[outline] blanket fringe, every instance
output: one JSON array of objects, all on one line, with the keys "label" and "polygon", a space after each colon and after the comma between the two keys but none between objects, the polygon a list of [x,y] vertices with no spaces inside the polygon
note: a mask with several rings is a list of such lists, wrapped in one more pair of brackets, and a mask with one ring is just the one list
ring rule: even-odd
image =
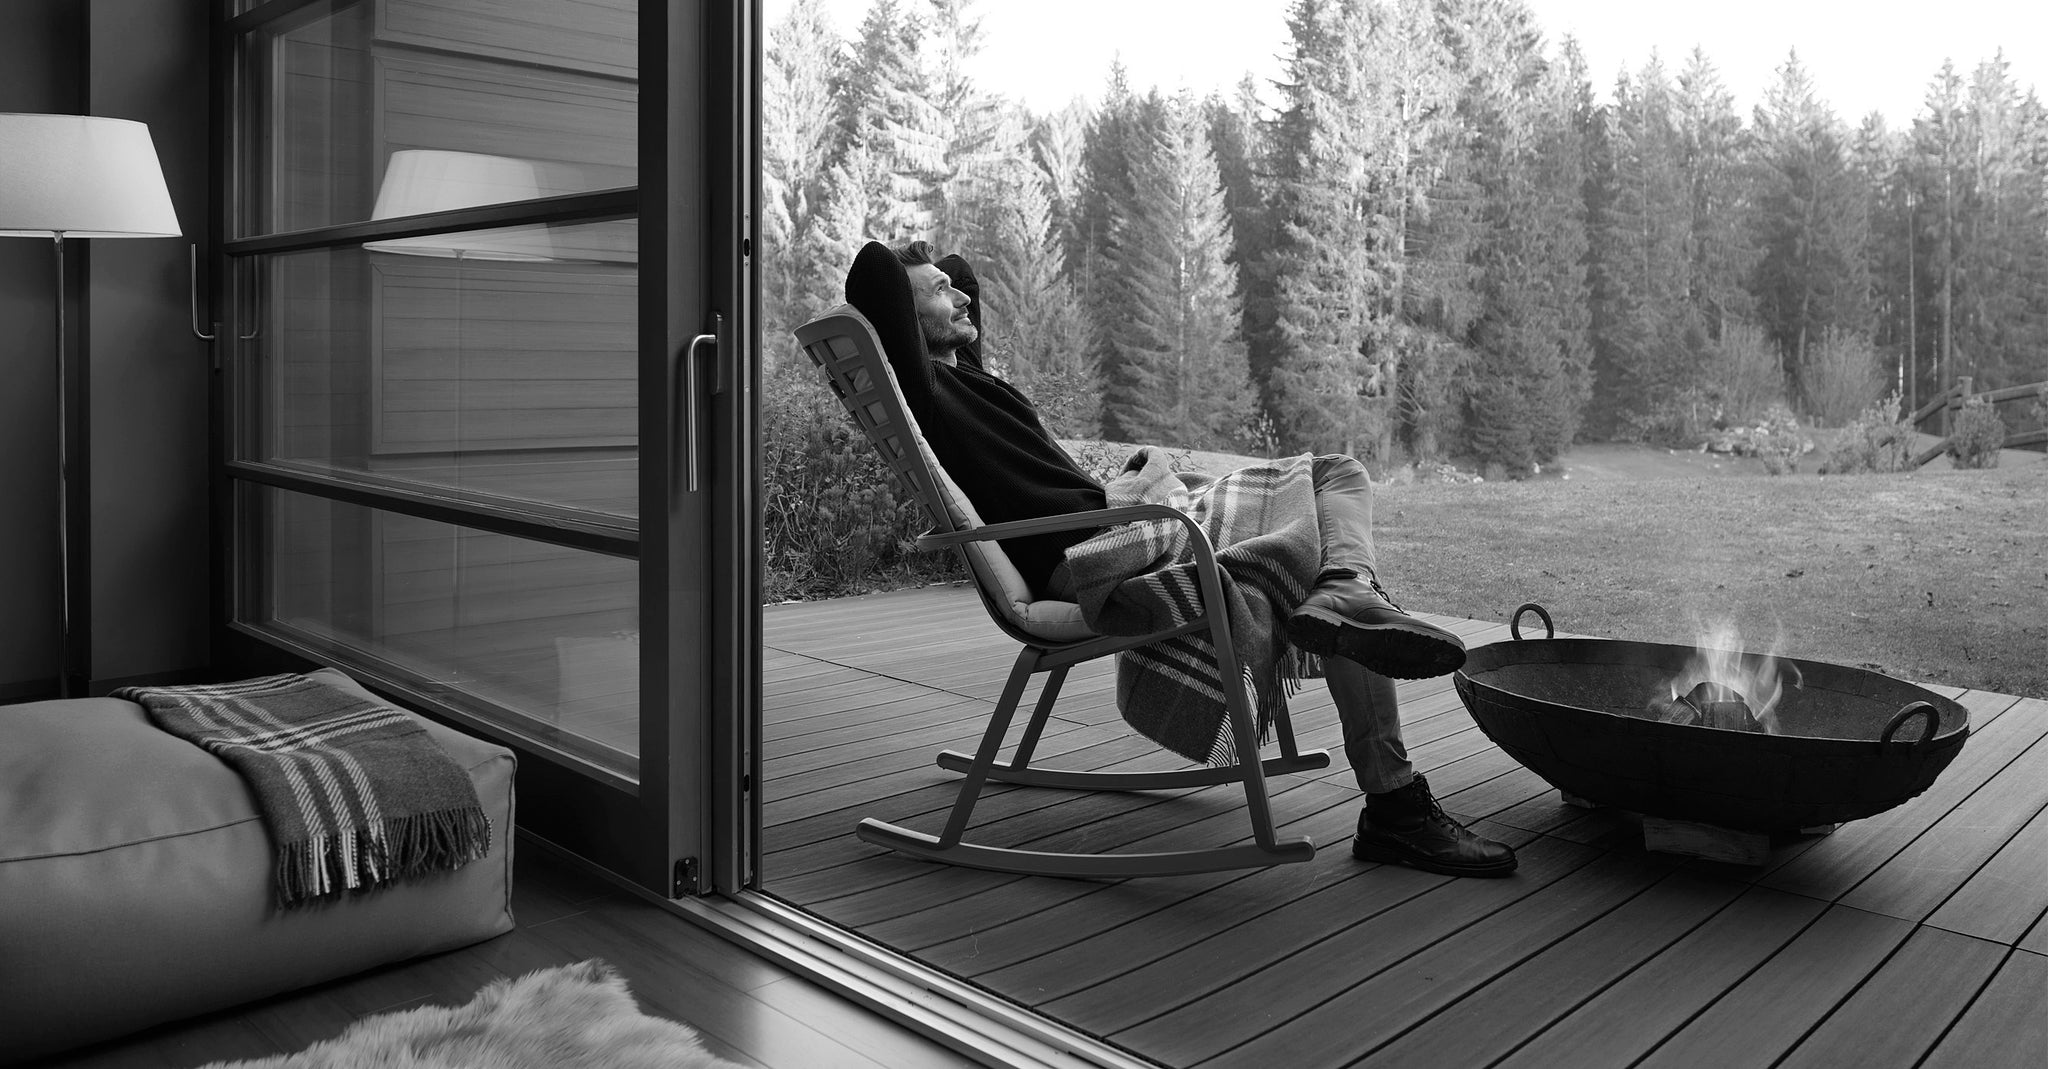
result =
[{"label": "blanket fringe", "polygon": [[[1255,717],[1257,742],[1262,747],[1270,741],[1272,726],[1276,716],[1286,714],[1289,699],[1297,694],[1304,678],[1319,678],[1322,674],[1321,660],[1316,655],[1290,645],[1273,663],[1265,679],[1260,680],[1249,665],[1243,668],[1243,684],[1251,696]],[[1228,767],[1238,763],[1234,735],[1226,717],[1205,760],[1213,767]]]},{"label": "blanket fringe", "polygon": [[357,826],[278,845],[274,878],[276,899],[281,909],[304,905],[343,889],[359,893],[428,873],[451,870],[488,855],[493,843],[493,826],[481,806],[470,806],[384,819],[372,830]]}]

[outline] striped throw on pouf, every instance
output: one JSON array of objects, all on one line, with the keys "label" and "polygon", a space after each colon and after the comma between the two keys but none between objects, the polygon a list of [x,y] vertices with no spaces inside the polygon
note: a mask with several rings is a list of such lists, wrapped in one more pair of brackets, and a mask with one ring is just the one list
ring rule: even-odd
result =
[{"label": "striped throw on pouf", "polygon": [[216,685],[122,688],[111,695],[140,703],[157,727],[210,751],[239,773],[251,790],[275,849],[275,891],[279,908],[288,908],[433,872],[451,870],[488,854],[493,832],[470,779],[412,717],[388,705],[301,674],[281,674]]}]

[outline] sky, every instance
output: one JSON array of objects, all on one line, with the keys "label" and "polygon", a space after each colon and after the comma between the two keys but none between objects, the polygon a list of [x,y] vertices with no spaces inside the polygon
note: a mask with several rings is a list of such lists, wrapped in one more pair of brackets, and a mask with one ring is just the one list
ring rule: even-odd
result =
[{"label": "sky", "polygon": [[[1823,99],[1852,124],[1875,109],[1897,130],[1918,114],[1928,84],[1946,57],[1964,74],[2002,49],[2021,86],[2048,87],[2048,4],[2040,0],[1919,0],[1706,0],[1687,4],[1650,0],[1527,0],[1552,47],[1567,34],[1579,39],[1597,92],[1606,97],[1620,69],[1639,70],[1654,50],[1674,76],[1695,44],[1704,48],[1745,117],[1795,47]],[[1098,97],[1112,62],[1121,57],[1134,88],[1228,90],[1248,72],[1263,80],[1278,77],[1289,0],[979,0],[985,43],[977,68],[980,84],[1040,111],[1053,110],[1076,96]],[[871,0],[826,0],[826,8],[842,33],[852,34]],[[781,18],[791,0],[762,0],[769,26]],[[1262,81],[1261,98],[1275,99]]]}]

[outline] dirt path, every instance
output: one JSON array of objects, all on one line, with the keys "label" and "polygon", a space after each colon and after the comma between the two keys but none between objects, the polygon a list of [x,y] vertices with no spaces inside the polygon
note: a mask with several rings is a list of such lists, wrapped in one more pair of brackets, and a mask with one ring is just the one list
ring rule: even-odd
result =
[{"label": "dirt path", "polygon": [[1555,463],[1540,474],[1538,478],[1580,481],[1609,481],[1727,476],[1752,476],[1765,474],[1762,462],[1756,459],[1627,443],[1588,443],[1575,446]]}]

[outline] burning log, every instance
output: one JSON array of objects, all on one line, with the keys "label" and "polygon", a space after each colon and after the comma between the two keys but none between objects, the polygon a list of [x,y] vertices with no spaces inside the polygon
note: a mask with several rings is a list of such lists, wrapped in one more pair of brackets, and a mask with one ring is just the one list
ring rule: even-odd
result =
[{"label": "burning log", "polygon": [[1660,722],[1766,734],[1767,728],[1752,711],[1744,694],[1732,687],[1712,681],[1703,681],[1694,686],[1687,694],[1668,698],[1653,697],[1648,704],[1649,714]]}]

